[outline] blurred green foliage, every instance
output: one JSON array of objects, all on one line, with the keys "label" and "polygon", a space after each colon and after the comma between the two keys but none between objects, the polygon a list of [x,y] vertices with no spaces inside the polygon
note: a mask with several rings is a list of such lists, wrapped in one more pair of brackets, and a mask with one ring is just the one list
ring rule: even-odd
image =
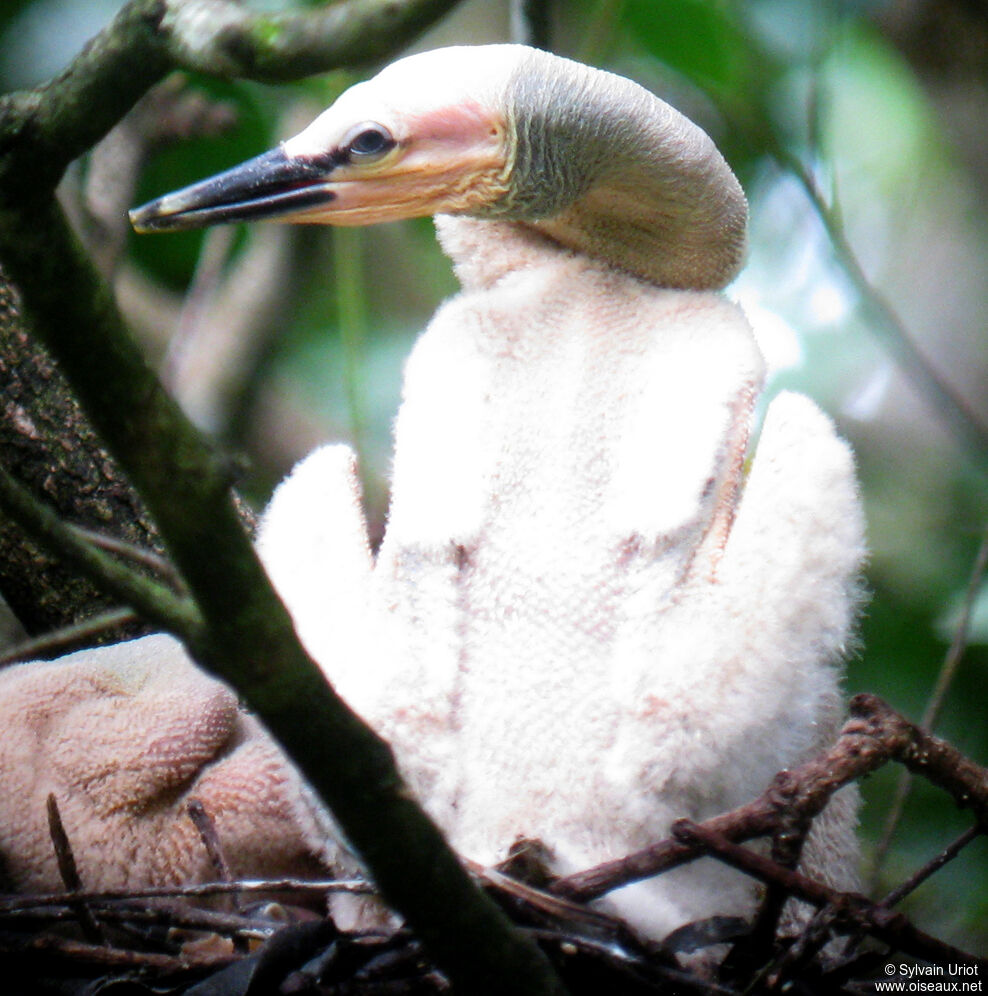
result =
[{"label": "blurred green foliage", "polygon": [[[891,38],[880,6],[809,0],[576,0],[557,4],[555,48],[634,77],[694,117],[714,136],[745,183],[752,206],[750,263],[731,291],[746,306],[771,365],[770,391],[793,386],[814,396],[836,419],[858,456],[873,549],[859,643],[850,656],[848,691],[872,690],[918,720],[951,638],[988,511],[986,464],[954,441],[916,387],[902,377],[881,338],[875,335],[818,216],[774,153],[794,154],[840,208],[848,236],[876,291],[891,302],[909,333],[983,420],[988,421],[986,315],[988,200],[947,122],[943,93],[922,79]],[[223,430],[253,459],[257,499],[316,440],[359,435],[369,500],[379,522],[384,510],[391,419],[397,404],[401,363],[414,336],[455,283],[425,221],[333,237],[331,232],[308,233],[296,304],[278,318],[234,422]],[[282,109],[298,99],[325,106],[349,80],[342,73],[292,86],[274,87],[196,79],[193,85],[238,107],[238,126],[223,138],[199,139],[161,150],[143,172],[136,200],[152,197],[257,154],[275,143]],[[0,7],[0,84],[7,88],[40,82],[120,5],[110,0],[16,0]],[[973,951],[988,952],[988,848],[982,838],[905,904],[923,927]],[[988,628],[981,614],[937,730],[981,763],[988,763]],[[941,792],[917,785],[880,880],[887,889],[947,844],[967,823]],[[130,241],[131,263],[174,292],[189,284],[203,240],[199,233]],[[505,2],[465,3],[419,46],[505,40],[508,20]],[[882,771],[865,785],[864,834],[869,853],[883,822],[898,772]],[[250,232],[239,235],[234,255],[250,244]]]}]

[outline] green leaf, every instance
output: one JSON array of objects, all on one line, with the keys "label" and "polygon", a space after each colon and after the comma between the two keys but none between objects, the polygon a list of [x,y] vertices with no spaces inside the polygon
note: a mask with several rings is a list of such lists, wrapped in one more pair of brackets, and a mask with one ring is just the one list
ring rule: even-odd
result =
[{"label": "green leaf", "polygon": [[700,85],[722,91],[738,89],[749,74],[748,44],[727,4],[702,0],[628,0],[623,9],[622,22],[649,53]]}]

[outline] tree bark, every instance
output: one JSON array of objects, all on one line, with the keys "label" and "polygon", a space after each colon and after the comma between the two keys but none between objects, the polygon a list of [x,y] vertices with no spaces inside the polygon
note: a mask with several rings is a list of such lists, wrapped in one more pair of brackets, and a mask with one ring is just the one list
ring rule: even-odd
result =
[{"label": "tree bark", "polygon": [[[107,533],[135,545],[161,550],[155,529],[137,493],[103,447],[49,354],[29,337],[14,289],[0,270],[0,464],[68,522]],[[5,517],[0,518],[0,593],[29,635],[38,635],[88,619],[118,603],[73,567],[34,542],[19,525]],[[135,636],[144,627],[131,626],[106,632],[101,641]]]}]

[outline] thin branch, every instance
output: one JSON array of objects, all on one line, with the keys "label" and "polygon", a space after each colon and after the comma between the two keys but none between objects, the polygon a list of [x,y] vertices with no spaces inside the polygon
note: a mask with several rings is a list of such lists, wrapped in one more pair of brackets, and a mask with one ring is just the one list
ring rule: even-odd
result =
[{"label": "thin branch", "polygon": [[536,937],[544,944],[557,947],[561,956],[573,958],[581,954],[592,955],[595,961],[609,966],[612,972],[602,986],[587,991],[614,993],[624,993],[627,985],[633,993],[651,992],[659,996],[670,994],[677,996],[738,996],[737,990],[719,984],[702,974],[671,967],[636,955],[631,957],[608,942],[556,930],[534,928],[527,931],[531,936]]},{"label": "thin branch", "polygon": [[225,859],[214,824],[200,799],[193,798],[186,804],[186,810],[196,829],[205,848],[213,870],[218,876],[220,882],[230,882],[232,878],[229,867]]},{"label": "thin branch", "polygon": [[0,667],[18,662],[50,657],[58,653],[64,653],[67,649],[89,644],[97,641],[99,637],[120,627],[140,620],[139,614],[128,608],[110,610],[75,624],[58,629],[37,638],[22,641],[0,655]]},{"label": "thin branch", "polygon": [[764,981],[765,992],[779,992],[800,967],[811,961],[829,939],[836,912],[831,905],[816,910],[788,948],[784,949],[774,960],[766,964],[746,990],[746,994],[759,992],[759,986]]},{"label": "thin branch", "polygon": [[458,0],[358,0],[327,5],[317,10],[272,14],[252,13],[232,0],[169,0],[161,28],[167,37],[168,51],[176,65],[213,75],[269,82],[284,82],[342,67],[363,65],[385,57],[408,43],[457,4]]},{"label": "thin branch", "polygon": [[[950,645],[920,723],[925,730],[932,731],[967,646],[973,609],[988,566],[988,528],[983,535],[970,575],[960,616]],[[874,886],[902,817],[911,787],[911,777],[909,771],[903,771],[897,781],[894,795],[874,855],[871,874]]]},{"label": "thin branch", "polygon": [[728,839],[725,835],[687,820],[679,820],[673,827],[674,836],[685,844],[716,856],[726,863],[766,884],[777,883],[791,895],[820,908],[831,908],[838,914],[834,925],[844,930],[864,931],[902,952],[940,964],[966,964],[988,969],[988,962],[944,943],[917,929],[901,914],[893,913],[874,904],[861,895],[840,892],[781,865]]},{"label": "thin branch", "polygon": [[[788,892],[776,883],[768,885],[754,921],[749,943],[750,957],[753,963],[762,963],[773,948],[782,913],[789,899]],[[796,869],[810,828],[810,822],[794,813],[782,813],[783,826],[772,836],[771,857],[774,862],[789,869]]]},{"label": "thin branch", "polygon": [[866,311],[873,319],[873,327],[883,339],[902,368],[942,419],[964,451],[975,457],[977,466],[983,470],[988,469],[988,429],[953,388],[934,368],[918,346],[893,308],[869,280],[846,234],[838,209],[827,202],[810,169],[788,150],[773,141],[770,150],[779,165],[798,180],[820,220],[834,249],[838,261],[853,285]]},{"label": "thin branch", "polygon": [[149,569],[159,575],[174,587],[180,588],[181,581],[174,568],[167,560],[151,550],[99,531],[69,523],[69,528],[81,538],[95,547],[117,555]]},{"label": "thin branch", "polygon": [[363,254],[366,241],[364,232],[358,228],[340,226],[332,231],[333,266],[337,289],[337,315],[341,343],[343,348],[344,386],[351,441],[356,454],[358,471],[363,476],[361,482],[364,495],[370,492],[368,479],[370,462],[367,458],[367,415],[365,409],[365,401],[368,395],[364,382],[366,367],[366,340],[368,336],[367,295]]},{"label": "thin branch", "polygon": [[[194,798],[187,801],[186,810],[197,831],[208,856],[213,871],[220,881],[229,882],[232,878],[229,866],[225,858],[215,825],[201,800]],[[241,893],[237,892],[229,895],[233,910],[240,910],[242,901]]]},{"label": "thin branch", "polygon": [[161,976],[184,975],[197,971],[220,968],[238,959],[237,955],[184,952],[181,956],[144,952],[80,942],[52,934],[41,934],[25,939],[13,936],[0,937],[0,953],[10,956],[40,955],[47,964],[52,960],[77,966],[80,961],[106,969],[153,971]]},{"label": "thin branch", "polygon": [[[88,904],[92,914],[101,923],[118,923],[130,926],[164,926],[226,935],[248,940],[264,940],[286,923],[283,918],[275,918],[256,912],[250,916],[209,909],[187,907],[183,904],[161,905],[140,905],[135,902],[119,901],[115,903]],[[12,923],[15,929],[26,921],[42,921],[48,925],[77,920],[77,914],[69,907],[53,906],[42,909],[16,910],[0,914],[0,919]]]},{"label": "thin branch", "polygon": [[[71,893],[80,893],[82,886],[70,841],[63,825],[55,794],[49,793],[46,803],[49,831],[59,871],[65,887]],[[69,903],[70,907],[75,914],[85,937],[91,943],[101,944],[106,941],[86,902],[76,898]]]},{"label": "thin branch", "polygon": [[[300,232],[298,227],[273,225],[254,228],[248,245],[202,302],[192,324],[184,324],[189,316],[187,303],[177,324],[181,331],[169,341],[167,381],[181,405],[197,425],[220,438],[228,437],[258,364],[273,340],[283,329],[283,315],[293,308],[300,275],[313,241],[310,233]],[[203,248],[213,240],[208,233]]]},{"label": "thin branch", "polygon": [[188,639],[197,639],[202,627],[202,618],[192,602],[174,595],[170,590],[121,564],[79,535],[79,531],[65,523],[50,509],[39,502],[4,470],[0,467],[0,508],[52,552],[72,563],[107,591],[132,606],[150,621]]},{"label": "thin branch", "polygon": [[546,891],[535,888],[498,871],[468,860],[466,864],[474,876],[486,887],[499,893],[508,901],[524,905],[528,910],[536,912],[556,922],[562,922],[596,934],[615,938],[617,923],[613,917]]},{"label": "thin branch", "polygon": [[945,699],[968,644],[973,609],[988,569],[988,527],[984,533],[970,574],[960,617],[955,630],[951,644],[940,671],[932,694],[919,724],[929,732],[934,729]]},{"label": "thin branch", "polygon": [[933,874],[956,857],[971,842],[984,834],[985,830],[979,826],[975,826],[968,829],[931,860],[915,872],[904,882],[888,893],[880,900],[879,905],[886,908],[892,908],[914,891]]},{"label": "thin branch", "polygon": [[178,323],[169,341],[167,350],[161,366],[161,377],[166,386],[179,397],[185,376],[185,368],[195,369],[196,355],[191,364],[186,361],[191,345],[201,333],[204,315],[222,280],[223,271],[232,250],[236,231],[233,226],[219,226],[205,231],[200,251],[192,278],[183,301]]},{"label": "thin branch", "polygon": [[153,87],[118,124],[91,151],[84,171],[70,171],[67,180],[76,180],[71,186],[65,182],[60,189],[62,200],[71,221],[104,275],[110,278],[118,274],[122,261],[121,257],[130,233],[127,209],[132,206],[141,171],[151,153],[171,144],[199,137],[215,137],[232,131],[237,119],[234,105],[227,101],[212,100],[191,85],[186,73],[175,72]]},{"label": "thin branch", "polygon": [[0,915],[68,905],[77,900],[93,904],[112,901],[179,898],[186,899],[224,895],[239,892],[246,894],[288,893],[330,894],[376,894],[375,886],[363,879],[347,880],[310,880],[287,878],[256,880],[252,879],[130,889],[95,890],[84,892],[64,892],[0,896]]},{"label": "thin branch", "polygon": [[981,471],[988,472],[988,428],[946,380],[935,369],[914,340],[894,309],[869,280],[847,236],[837,199],[830,201],[821,189],[810,167],[788,148],[770,126],[751,113],[751,108],[724,92],[707,92],[724,114],[758,149],[763,150],[800,184],[829,239],[837,261],[851,282],[865,311],[873,321],[868,325],[884,342],[901,368],[941,419],[964,452],[970,456]]},{"label": "thin branch", "polygon": [[12,93],[0,99],[0,184],[5,200],[16,207],[25,203],[42,204],[59,181],[67,165],[100,141],[123,117],[138,99],[173,67],[159,34],[160,22],[167,8],[166,0],[132,0],[121,8],[111,23],[97,35],[61,74],[37,89]]},{"label": "thin branch", "polygon": [[185,68],[221,77],[283,82],[345,66],[359,65],[391,55],[457,4],[456,0],[346,0],[318,10],[277,14],[250,13],[232,0],[130,0],[61,75],[35,90],[17,92],[0,99],[0,186],[13,204],[23,201],[37,205],[58,183],[67,165],[101,140],[154,84],[175,68]]},{"label": "thin branch", "polygon": [[[988,771],[973,762],[948,743],[923,731],[871,694],[858,694],[850,702],[850,717],[835,745],[825,753],[792,770],[780,773],[762,796],[743,806],[703,822],[702,827],[737,843],[774,834],[794,816],[807,821],[818,816],[836,790],[894,760],[948,792],[960,808],[970,809],[981,826],[988,825]],[[631,882],[648,878],[694,859],[696,850],[674,838],[668,838],[621,859],[557,880],[548,890],[571,899],[589,901]]]},{"label": "thin branch", "polygon": [[[314,243],[310,234],[288,224],[252,228],[248,246],[220,273],[216,257],[229,257],[229,246],[223,244],[233,229],[216,228],[206,232],[195,274],[168,345],[163,378],[191,420],[218,438],[228,438],[251,387],[258,363],[282,329],[284,311],[292,309],[304,263]],[[298,132],[322,107],[314,108],[306,100],[293,103],[278,122],[277,133],[285,138]]]}]

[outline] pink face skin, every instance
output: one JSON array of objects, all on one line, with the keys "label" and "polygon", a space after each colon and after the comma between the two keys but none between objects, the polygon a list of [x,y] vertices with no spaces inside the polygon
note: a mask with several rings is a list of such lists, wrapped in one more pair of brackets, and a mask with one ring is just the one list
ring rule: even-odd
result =
[{"label": "pink face skin", "polygon": [[473,100],[413,112],[393,110],[372,97],[375,80],[352,89],[300,134],[282,145],[289,159],[305,159],[342,147],[365,126],[376,127],[393,137],[395,145],[380,158],[354,159],[336,166],[325,188],[334,195],[327,203],[287,216],[285,220],[343,225],[360,225],[435,214],[464,212],[491,202],[507,190],[507,126],[502,114]]},{"label": "pink face skin", "polygon": [[271,153],[132,212],[134,227],[144,231],[194,227],[220,222],[268,218],[283,221],[345,225],[361,225],[440,213],[468,213],[495,202],[508,191],[514,152],[504,93],[514,65],[525,50],[508,45],[486,48],[450,48],[398,61],[370,80],[350,88],[307,128]]}]

